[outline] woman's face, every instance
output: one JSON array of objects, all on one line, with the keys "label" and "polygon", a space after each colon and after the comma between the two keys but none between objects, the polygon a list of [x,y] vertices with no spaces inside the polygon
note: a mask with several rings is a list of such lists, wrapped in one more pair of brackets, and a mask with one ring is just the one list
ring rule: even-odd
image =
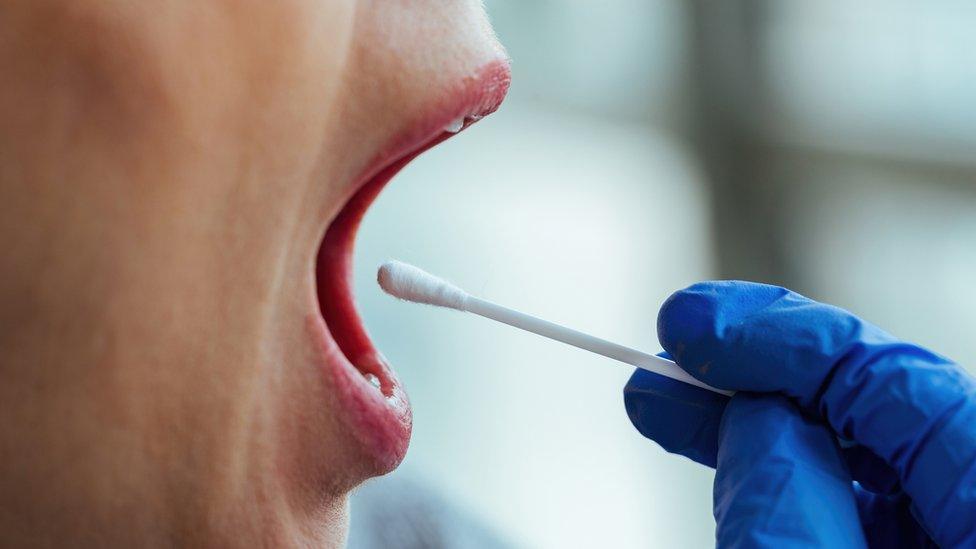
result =
[{"label": "woman's face", "polygon": [[345,533],[345,494],[364,479],[391,471],[404,456],[410,433],[410,407],[394,375],[366,337],[353,305],[349,281],[355,227],[371,199],[405,159],[443,138],[455,120],[483,116],[496,108],[508,87],[508,64],[478,0],[217,0],[135,3],[121,0],[49,0],[16,2],[0,10],[0,228],[5,248],[0,261],[0,508],[19,510],[0,521],[4,535],[124,546],[152,539],[203,545],[341,543]]}]

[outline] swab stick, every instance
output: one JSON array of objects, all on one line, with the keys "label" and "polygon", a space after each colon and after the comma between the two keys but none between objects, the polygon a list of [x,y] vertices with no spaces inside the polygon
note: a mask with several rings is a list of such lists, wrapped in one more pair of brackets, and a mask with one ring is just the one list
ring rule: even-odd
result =
[{"label": "swab stick", "polygon": [[732,392],[714,388],[698,380],[669,360],[620,345],[471,295],[452,284],[411,265],[397,261],[389,261],[378,268],[378,283],[386,293],[404,300],[469,312],[595,353],[679,381],[725,395],[731,396]]}]

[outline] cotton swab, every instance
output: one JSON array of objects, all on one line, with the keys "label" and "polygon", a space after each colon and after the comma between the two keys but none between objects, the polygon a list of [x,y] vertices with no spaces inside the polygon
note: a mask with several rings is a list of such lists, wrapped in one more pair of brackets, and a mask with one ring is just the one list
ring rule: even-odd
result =
[{"label": "cotton swab", "polygon": [[669,378],[725,395],[731,396],[732,392],[714,388],[698,380],[677,366],[674,362],[630,348],[523,313],[471,295],[451,284],[414,266],[398,261],[388,261],[379,268],[377,277],[379,285],[386,293],[403,300],[469,312],[626,363]]}]

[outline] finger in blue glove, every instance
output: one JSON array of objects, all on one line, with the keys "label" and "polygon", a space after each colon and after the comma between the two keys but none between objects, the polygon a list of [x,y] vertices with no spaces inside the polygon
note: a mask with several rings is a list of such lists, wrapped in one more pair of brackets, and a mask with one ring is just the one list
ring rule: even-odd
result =
[{"label": "finger in blue glove", "polygon": [[[895,487],[899,482],[912,502],[913,512],[939,543],[948,546],[976,546],[976,383],[959,366],[918,346],[904,343],[841,309],[818,303],[775,286],[735,282],[715,282],[695,285],[672,296],[660,311],[658,328],[660,340],[682,368],[711,385],[732,390],[779,393],[790,397],[807,415],[824,420],[839,436],[859,443],[866,451],[847,451],[855,477],[878,470],[877,463],[885,463],[897,481],[877,477],[873,482]],[[625,401],[637,428],[648,437],[664,440],[665,447],[708,464],[718,445],[710,436],[724,403],[684,390],[676,392],[657,379],[636,373],[625,391]],[[665,391],[672,401],[664,405],[645,402]],[[655,407],[672,416],[650,416]],[[662,427],[672,419],[684,427]]]},{"label": "finger in blue glove", "polygon": [[783,396],[740,393],[733,396],[727,407],[721,426],[714,494],[714,507],[717,524],[716,538],[719,547],[811,547],[854,548],[867,547],[859,518],[853,482],[833,433],[821,423],[805,417],[793,403]]}]

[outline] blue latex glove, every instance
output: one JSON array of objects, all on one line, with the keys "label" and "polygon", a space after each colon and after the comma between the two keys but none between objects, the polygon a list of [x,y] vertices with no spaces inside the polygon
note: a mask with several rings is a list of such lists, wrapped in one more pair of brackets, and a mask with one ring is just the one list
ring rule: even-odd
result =
[{"label": "blue latex glove", "polygon": [[[818,303],[778,287],[740,282],[714,282],[695,285],[670,297],[658,316],[659,341],[682,368],[711,386],[738,391],[731,399],[638,369],[625,388],[625,405],[637,430],[670,451],[715,468],[714,508],[719,546],[924,547],[976,547],[976,382],[957,365],[918,346],[905,343],[841,309]],[[838,437],[853,444],[838,444]]]}]

